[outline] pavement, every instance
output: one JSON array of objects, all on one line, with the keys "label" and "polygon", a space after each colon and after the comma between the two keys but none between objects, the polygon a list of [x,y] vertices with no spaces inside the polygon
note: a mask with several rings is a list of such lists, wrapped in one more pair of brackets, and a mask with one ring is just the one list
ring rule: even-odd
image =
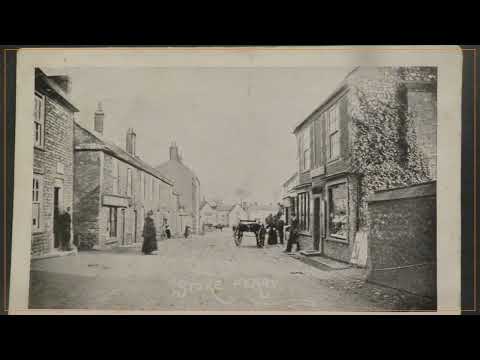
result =
[{"label": "pavement", "polygon": [[366,270],[352,267],[334,268],[298,255],[291,256],[283,253],[283,246],[267,246],[261,249],[257,248],[254,238],[245,237],[240,247],[235,246],[230,231],[208,233],[188,238],[176,238],[158,242],[158,252],[154,255],[142,255],[138,247],[117,248],[106,251],[81,251],[77,255],[44,259],[32,260],[31,269],[29,307],[35,309],[151,310],[226,311],[383,311],[434,310],[431,300],[365,282]]}]

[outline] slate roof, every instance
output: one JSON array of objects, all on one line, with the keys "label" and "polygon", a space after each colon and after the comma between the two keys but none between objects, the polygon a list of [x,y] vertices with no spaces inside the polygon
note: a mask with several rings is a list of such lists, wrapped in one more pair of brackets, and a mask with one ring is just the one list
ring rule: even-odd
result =
[{"label": "slate roof", "polygon": [[90,130],[75,122],[75,126],[84,131],[95,138],[96,141],[91,143],[83,143],[75,146],[75,151],[102,151],[119,159],[135,167],[144,171],[166,183],[173,186],[174,185],[174,181],[166,177],[160,172],[152,167],[148,164],[137,157],[133,156],[115,144]]}]

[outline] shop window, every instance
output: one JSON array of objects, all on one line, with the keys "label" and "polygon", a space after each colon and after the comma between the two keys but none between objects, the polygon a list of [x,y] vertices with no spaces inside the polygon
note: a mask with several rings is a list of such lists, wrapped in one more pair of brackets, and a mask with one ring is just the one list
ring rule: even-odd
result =
[{"label": "shop window", "polygon": [[341,184],[330,185],[328,188],[328,234],[332,237],[342,239],[347,239],[348,229],[348,189],[346,183],[339,183]]},{"label": "shop window", "polygon": [[41,228],[41,219],[42,197],[42,180],[41,176],[35,175],[33,176],[32,193],[32,231],[39,231]]},{"label": "shop window", "polygon": [[299,193],[297,199],[297,210],[299,226],[299,230],[304,231],[310,231],[310,194],[309,192]]}]

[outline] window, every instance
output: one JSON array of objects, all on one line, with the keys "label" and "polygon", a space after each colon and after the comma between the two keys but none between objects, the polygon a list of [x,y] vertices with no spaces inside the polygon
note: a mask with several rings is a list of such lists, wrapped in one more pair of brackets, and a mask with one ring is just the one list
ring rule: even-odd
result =
[{"label": "window", "polygon": [[347,213],[348,209],[348,192],[346,183],[340,183],[328,187],[328,234],[333,237],[344,239],[347,239],[348,229],[348,217]]},{"label": "window", "polygon": [[32,231],[39,231],[41,223],[41,215],[42,193],[42,178],[37,175],[33,175],[32,194]]},{"label": "window", "polygon": [[322,151],[323,136],[322,123],[324,123],[325,118],[323,114],[322,117],[318,118],[314,123],[314,143],[315,141],[314,150],[315,167],[322,165],[323,161],[323,149]]},{"label": "window", "polygon": [[113,207],[110,207],[109,210],[109,233],[110,237],[116,237],[117,235],[117,208]]},{"label": "window", "polygon": [[128,196],[132,196],[133,191],[132,186],[132,170],[131,168],[127,168],[127,178],[126,195]]},{"label": "window", "polygon": [[154,187],[155,179],[152,177],[150,177],[151,181],[151,191],[150,196],[151,200],[154,200],[155,199],[154,192],[155,191]]},{"label": "window", "polygon": [[112,158],[112,175],[113,179],[112,186],[112,193],[115,194],[119,194],[120,190],[120,171],[119,167],[118,160],[114,158]]},{"label": "window", "polygon": [[38,147],[43,147],[44,139],[44,97],[38,94],[35,94],[34,117],[34,145]]},{"label": "window", "polygon": [[143,178],[144,176],[143,172],[139,171],[140,183],[140,197],[144,198],[144,182]]},{"label": "window", "polygon": [[148,175],[147,174],[143,174],[143,199],[146,200],[147,198],[147,179]]},{"label": "window", "polygon": [[306,127],[300,135],[299,139],[300,149],[300,167],[302,171],[309,170],[310,168],[311,151],[310,146],[310,127]]},{"label": "window", "polygon": [[339,122],[340,124],[339,108],[337,103],[329,110],[325,113],[328,138],[327,141],[327,154],[328,160],[333,160],[337,159],[340,155],[340,129]]},{"label": "window", "polygon": [[297,212],[298,216],[299,228],[302,231],[310,231],[310,192],[305,192],[298,194],[297,205]]}]

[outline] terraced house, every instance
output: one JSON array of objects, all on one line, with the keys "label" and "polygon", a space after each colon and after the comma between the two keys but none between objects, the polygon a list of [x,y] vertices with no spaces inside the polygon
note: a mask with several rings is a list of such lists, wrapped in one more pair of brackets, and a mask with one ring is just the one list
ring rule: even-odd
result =
[{"label": "terraced house", "polygon": [[55,230],[58,225],[58,215],[68,207],[72,207],[73,199],[73,137],[74,115],[78,110],[69,98],[71,87],[71,80],[65,76],[49,76],[41,69],[35,68],[35,91],[32,99],[34,101],[33,126],[34,151],[33,164],[32,199],[32,237],[31,252],[32,256],[42,256],[54,253],[60,246],[60,241]]},{"label": "terraced house", "polygon": [[129,245],[143,242],[142,233],[145,216],[150,209],[154,212],[153,217],[159,236],[165,224],[169,224],[173,233],[177,232],[178,215],[177,200],[173,190],[174,182],[140,159],[136,151],[136,135],[133,129],[127,130],[125,150],[103,137],[104,113],[100,104],[94,118],[94,131],[75,123],[75,173],[80,176],[75,176],[75,193],[73,222],[75,227],[75,241],[82,248],[104,248],[115,245]]},{"label": "terraced house", "polygon": [[315,250],[329,257],[350,263],[357,236],[368,229],[368,211],[366,197],[374,191],[418,183],[436,179],[436,68],[428,67],[388,68],[360,68],[351,71],[342,82],[308,117],[296,125],[294,129],[298,147],[298,175],[295,186],[289,190],[289,213],[295,212],[299,219],[303,248]]}]

